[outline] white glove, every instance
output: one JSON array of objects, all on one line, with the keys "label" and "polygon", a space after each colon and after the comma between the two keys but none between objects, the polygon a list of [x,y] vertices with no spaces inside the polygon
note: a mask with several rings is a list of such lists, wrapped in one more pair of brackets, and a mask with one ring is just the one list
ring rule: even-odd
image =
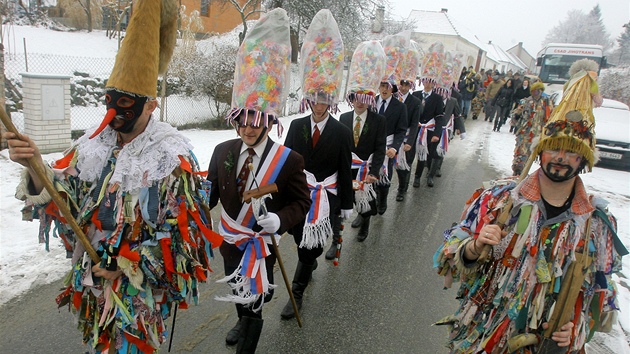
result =
[{"label": "white glove", "polygon": [[341,209],[341,218],[346,220],[350,218],[352,214],[353,209]]},{"label": "white glove", "polygon": [[463,140],[465,139],[466,135],[465,131],[464,133],[461,133],[460,135],[460,139]]},{"label": "white glove", "polygon": [[261,219],[260,218],[257,222],[263,229],[265,231],[271,234],[275,234],[278,229],[279,229],[281,224],[278,215],[274,213],[269,212],[265,218]]}]

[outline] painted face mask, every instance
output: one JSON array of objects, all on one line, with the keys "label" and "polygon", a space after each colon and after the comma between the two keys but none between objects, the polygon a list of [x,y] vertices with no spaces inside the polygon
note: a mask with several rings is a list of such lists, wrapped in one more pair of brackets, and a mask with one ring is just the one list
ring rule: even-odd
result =
[{"label": "painted face mask", "polygon": [[[125,93],[115,90],[108,90],[105,96],[107,111],[106,115],[98,129],[90,136],[90,139],[98,135],[107,125],[119,132],[123,133],[127,133],[132,130],[143,111],[145,103],[147,102],[147,97],[143,96],[137,96]],[[124,121],[123,125],[117,127],[113,123],[115,118]]]}]

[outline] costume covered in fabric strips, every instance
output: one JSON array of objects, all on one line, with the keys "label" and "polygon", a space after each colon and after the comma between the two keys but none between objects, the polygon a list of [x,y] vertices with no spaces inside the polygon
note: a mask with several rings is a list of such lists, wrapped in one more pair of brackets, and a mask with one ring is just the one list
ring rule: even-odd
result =
[{"label": "costume covered in fabric strips", "polygon": [[[517,186],[513,180],[497,181],[493,187],[476,191],[466,205],[459,224],[445,232],[445,243],[435,254],[434,264],[439,274],[445,277],[445,286],[449,287],[454,280],[462,282],[457,295],[462,301],[456,313],[437,322],[449,326],[449,346],[453,353],[476,353],[482,350],[494,353],[508,353],[507,340],[521,333],[542,333],[542,323],[546,322],[568,266],[575,258],[575,254],[584,252],[586,243],[589,256],[594,259],[589,268],[575,310],[580,315],[574,319],[574,339],[571,350],[579,350],[595,331],[612,325],[615,311],[618,307],[615,285],[611,278],[613,272],[620,270],[621,265],[619,252],[614,247],[615,218],[605,211],[606,201],[587,194],[578,176],[573,201],[567,212],[550,220],[546,219],[540,194],[539,175],[543,172],[538,170]],[[486,264],[466,263],[462,255],[465,245],[476,237],[480,228],[495,219],[510,196],[515,203],[505,229],[508,234],[494,250],[492,259]],[[585,236],[587,220],[591,219],[591,232]]]},{"label": "costume covered in fabric strips", "polygon": [[76,243],[74,234],[45,191],[35,197],[28,192],[29,179],[25,178],[18,188],[17,197],[26,200],[26,208],[39,218],[46,241],[51,235],[62,237],[67,250],[72,256],[73,266],[65,280],[66,290],[57,297],[59,307],[67,305],[78,317],[78,325],[85,343],[98,352],[110,350],[153,352],[168,336],[165,320],[169,317],[172,303],[178,303],[183,309],[191,302],[197,303],[199,282],[205,281],[212,253],[211,248],[220,245],[221,238],[210,230],[211,220],[206,206],[211,186],[199,178],[199,169],[188,141],[169,125],[151,120],[143,133],[121,148],[117,141],[117,133],[108,127],[96,139],[88,139],[85,134],[66,155],[53,166],[55,184],[66,196],[79,224],[87,231],[87,236],[102,258],[101,266],[111,270],[121,269],[125,275],[113,281],[104,281],[91,275],[91,260],[80,243]]}]

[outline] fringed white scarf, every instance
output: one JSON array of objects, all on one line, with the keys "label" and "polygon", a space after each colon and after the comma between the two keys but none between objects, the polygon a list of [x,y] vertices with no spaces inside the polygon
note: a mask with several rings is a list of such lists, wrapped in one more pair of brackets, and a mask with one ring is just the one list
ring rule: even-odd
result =
[{"label": "fringed white scarf", "polygon": [[303,230],[303,235],[302,240],[299,246],[304,248],[311,249],[324,246],[328,235],[332,235],[332,227],[330,221],[330,206],[326,191],[328,191],[337,196],[337,178],[338,176],[336,172],[332,175],[326,178],[321,182],[317,181],[313,174],[305,170],[306,179],[310,191],[312,204],[307,214]]},{"label": "fringed white scarf", "polygon": [[372,183],[363,183],[369,172],[369,168],[372,162],[373,154],[370,155],[367,161],[365,161],[360,158],[354,153],[352,153],[352,169],[357,169],[357,174],[353,183],[353,188],[355,191],[355,208],[358,213],[365,213],[371,210],[369,202],[376,199],[376,193]]},{"label": "fringed white scarf", "polygon": [[435,127],[435,119],[431,119],[430,121],[424,124],[422,123],[419,124],[419,129],[418,138],[416,146],[417,153],[418,157],[418,161],[426,161],[428,156],[428,142],[427,144],[428,131],[434,131]]}]

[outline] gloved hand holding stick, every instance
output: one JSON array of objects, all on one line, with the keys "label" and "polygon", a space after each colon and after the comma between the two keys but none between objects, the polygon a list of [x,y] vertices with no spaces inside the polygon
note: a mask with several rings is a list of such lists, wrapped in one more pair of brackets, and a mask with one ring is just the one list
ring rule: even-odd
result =
[{"label": "gloved hand holding stick", "polygon": [[[27,159],[30,166],[49,194],[63,216],[67,221],[93,262],[100,265],[101,259],[100,257],[92,246],[87,237],[73,216],[69,207],[64,199],[57,191],[49,177],[42,161],[34,157],[32,157]],[[11,120],[8,116],[4,108],[0,107],[0,118],[8,131],[15,134],[18,139],[25,141],[25,140],[13,124]]]}]

